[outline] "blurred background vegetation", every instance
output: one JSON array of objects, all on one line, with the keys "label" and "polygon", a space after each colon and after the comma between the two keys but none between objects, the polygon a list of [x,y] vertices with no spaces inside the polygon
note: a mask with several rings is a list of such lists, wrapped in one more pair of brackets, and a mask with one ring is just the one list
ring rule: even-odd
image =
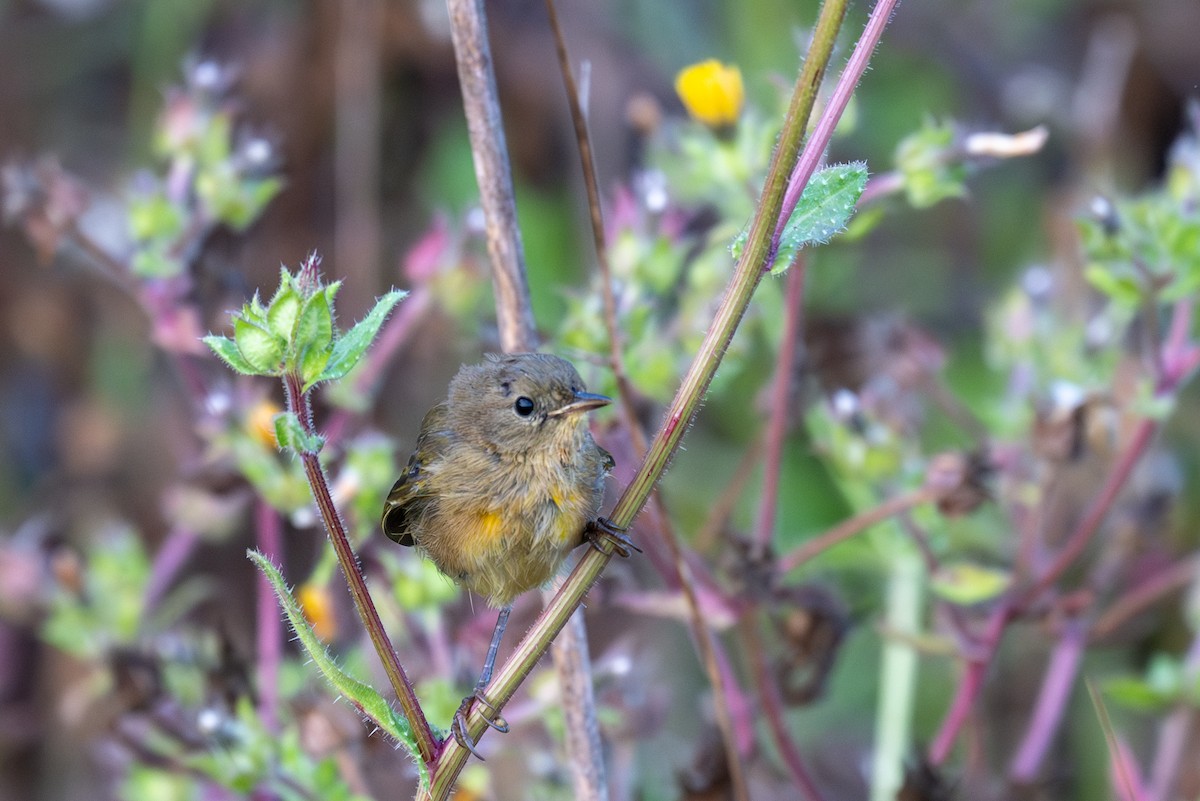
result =
[{"label": "blurred background vegetation", "polygon": [[[328,275],[344,281],[337,308],[345,323],[363,316],[377,294],[419,282],[423,264],[457,261],[396,356],[357,430],[388,434],[357,475],[373,477],[360,517],[366,528],[419,421],[460,364],[495,346],[472,168],[444,5],[436,0],[246,0],[0,0],[0,157],[12,166],[50,157],[76,180],[103,245],[104,220],[119,229],[125,204],[169,176],[160,140],[162,113],[204,62],[228,68],[235,148],[265,142],[264,171],[283,179],[261,216],[209,228],[194,243],[186,299],[199,311],[198,332],[225,330],[228,312],[316,249]],[[137,597],[180,519],[200,520],[198,540],[171,581],[178,608],[158,612],[211,636],[178,642],[195,653],[196,678],[154,676],[182,706],[246,697],[255,651],[255,573],[243,554],[255,541],[248,491],[193,441],[200,424],[186,375],[160,347],[164,335],[79,247],[40,247],[20,220],[10,170],[0,240],[0,732],[0,799],[219,798],[238,791],[156,783],[126,716],[158,693],[139,685],[144,611]],[[966,193],[924,209],[898,203],[855,241],[820,251],[808,266],[807,341],[831,369],[869,374],[892,356],[869,332],[905,330],[945,356],[945,381],[966,407],[1007,436],[1029,421],[1029,409],[996,411],[1008,377],[989,361],[985,330],[1001,299],[1040,265],[1054,267],[1065,308],[1090,303],[1079,269],[1075,220],[1095,196],[1139,192],[1161,179],[1200,78],[1200,7],[1192,0],[906,1],[896,15],[830,155],[832,161],[865,160],[874,175],[894,169],[899,142],[933,121],[979,131],[1049,130],[1043,150],[971,175]],[[741,67],[749,103],[773,120],[796,69],[817,4],[779,0],[563,0],[559,9],[574,60],[590,62],[590,119],[602,191],[614,199],[653,158],[653,133],[685,115],[671,84],[683,66],[712,56]],[[568,341],[594,261],[571,124],[541,0],[502,0],[487,5],[537,322]],[[590,623],[604,701],[628,714],[608,723],[617,765],[638,759],[631,745],[648,736],[665,756],[643,763],[634,798],[702,797],[706,725],[704,712],[671,703],[704,692],[705,681],[684,628],[667,618],[604,606],[601,591]],[[872,741],[880,636],[872,624],[882,601],[878,570],[854,549],[805,575],[835,587],[852,625],[824,699],[792,717],[813,771],[832,798],[865,798],[862,768]],[[777,333],[769,317],[739,339],[742,349],[667,477],[663,498],[685,539],[699,530],[761,425],[772,354],[754,348]],[[351,785],[358,794],[387,797],[396,755],[298,665],[281,680],[303,742],[279,759],[296,771],[312,752],[331,757],[333,779],[305,777],[306,788]],[[784,454],[777,546],[785,551],[860,508],[803,432],[794,433]],[[1029,798],[1105,798],[1109,759],[1087,695],[1077,692],[1074,712]],[[1173,509],[1158,536],[1163,559],[1197,546],[1200,415],[1191,389],[1172,418],[1163,455]],[[1006,681],[987,697],[993,753],[972,758],[1004,760],[1018,739],[1045,667],[1047,640],[1032,633],[1001,653]],[[1174,606],[1090,658],[1102,668],[1141,670],[1154,652],[1179,652],[1189,638]],[[538,775],[540,797],[566,797],[551,761],[529,756],[545,740],[510,735],[487,762],[493,777]],[[284,561],[290,581],[329,572],[324,536],[305,519],[301,494],[287,523]],[[935,734],[957,674],[951,659],[923,659],[913,754]],[[83,561],[92,583],[83,592],[121,642],[85,643],[97,620],[55,618],[57,587],[72,585]],[[927,450],[978,445],[955,427],[923,413],[919,439]],[[335,581],[332,642],[352,661],[358,627]],[[729,519],[733,531],[753,526],[760,478],[754,473]],[[653,574],[634,559],[609,578],[618,590],[654,585]],[[1122,713],[1118,727],[1147,759],[1149,719]],[[242,410],[278,395],[277,385],[229,390]],[[982,524],[955,532],[969,551],[987,554],[1004,546],[970,539],[998,528]],[[1200,794],[1200,760],[1190,759],[1180,775],[1179,798]],[[766,312],[778,309],[783,282],[761,287]],[[479,653],[487,631],[473,631],[453,645]],[[846,29],[857,35],[867,10],[856,6]],[[224,771],[167,762],[179,774]],[[535,797],[505,794],[479,779],[484,797]],[[471,617],[465,602],[451,614],[456,624]],[[642,411],[651,426],[660,412],[650,401]],[[97,679],[98,660],[117,678]],[[250,720],[230,701],[230,719]]]}]

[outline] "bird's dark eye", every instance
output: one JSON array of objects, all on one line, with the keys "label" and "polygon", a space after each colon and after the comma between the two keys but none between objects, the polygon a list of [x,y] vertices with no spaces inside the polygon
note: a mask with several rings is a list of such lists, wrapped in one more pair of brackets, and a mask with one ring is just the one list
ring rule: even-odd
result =
[{"label": "bird's dark eye", "polygon": [[518,416],[527,417],[533,413],[535,406],[534,402],[529,398],[525,396],[520,396],[514,403],[514,410]]}]

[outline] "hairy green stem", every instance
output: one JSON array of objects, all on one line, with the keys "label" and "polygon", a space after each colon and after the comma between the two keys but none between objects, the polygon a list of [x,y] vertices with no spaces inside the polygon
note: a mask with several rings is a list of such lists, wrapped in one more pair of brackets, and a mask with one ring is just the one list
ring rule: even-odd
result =
[{"label": "hairy green stem", "polygon": [[[764,189],[741,257],[712,324],[638,473],[626,488],[609,518],[616,527],[627,528],[650,497],[686,430],[771,259],[772,239],[805,130],[848,0],[828,0],[822,6],[809,53],[796,84],[776,150],[771,161]],[[550,604],[522,639],[512,657],[498,670],[484,693],[492,703],[501,708],[510,698],[611,559],[611,544],[585,553]],[[846,97],[859,80],[897,0],[880,0],[872,11],[871,20],[835,90],[835,97]],[[469,753],[451,740],[443,749],[434,768],[430,795],[435,799],[446,798]],[[844,103],[828,105],[806,149],[817,153],[809,159],[814,165],[828,143]],[[468,718],[468,731],[474,739],[482,735],[487,725],[477,709]]]},{"label": "hairy green stem", "polygon": [[[315,451],[304,451],[299,453],[315,501],[344,574],[359,615],[377,652],[403,711],[411,726],[422,758],[428,765],[438,752],[438,746],[411,683],[400,663],[370,595],[358,560],[352,549],[342,521],[331,496],[324,470]],[[283,376],[288,410],[298,418],[306,433],[314,434],[309,394],[302,390],[303,382],[297,374],[288,373]]]}]

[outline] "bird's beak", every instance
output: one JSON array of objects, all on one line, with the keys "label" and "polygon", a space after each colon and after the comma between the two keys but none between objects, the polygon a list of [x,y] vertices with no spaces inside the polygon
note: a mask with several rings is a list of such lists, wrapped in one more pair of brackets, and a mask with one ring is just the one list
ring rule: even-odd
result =
[{"label": "bird's beak", "polygon": [[559,408],[548,413],[546,417],[555,417],[585,412],[608,405],[612,402],[610,398],[602,395],[586,392],[576,392],[572,401]]}]

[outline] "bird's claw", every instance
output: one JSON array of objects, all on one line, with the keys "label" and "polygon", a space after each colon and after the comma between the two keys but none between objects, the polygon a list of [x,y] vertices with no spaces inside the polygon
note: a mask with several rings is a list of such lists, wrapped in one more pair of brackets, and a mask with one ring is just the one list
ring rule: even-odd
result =
[{"label": "bird's claw", "polygon": [[474,701],[482,708],[484,722],[490,727],[500,733],[505,733],[509,732],[509,726],[493,704],[482,694],[482,688],[477,688],[475,693],[464,698],[454,715],[451,727],[451,731],[456,742],[480,760],[485,761],[483,756],[477,751],[475,740],[470,736],[467,724],[467,716]]},{"label": "bird's claw", "polygon": [[606,552],[601,543],[606,540],[612,544],[612,552],[617,554],[624,558],[628,558],[631,554],[631,550],[641,553],[642,549],[635,545],[627,534],[628,529],[617,527],[606,518],[601,517],[589,521],[584,531],[584,537],[592,547],[602,552]]}]

